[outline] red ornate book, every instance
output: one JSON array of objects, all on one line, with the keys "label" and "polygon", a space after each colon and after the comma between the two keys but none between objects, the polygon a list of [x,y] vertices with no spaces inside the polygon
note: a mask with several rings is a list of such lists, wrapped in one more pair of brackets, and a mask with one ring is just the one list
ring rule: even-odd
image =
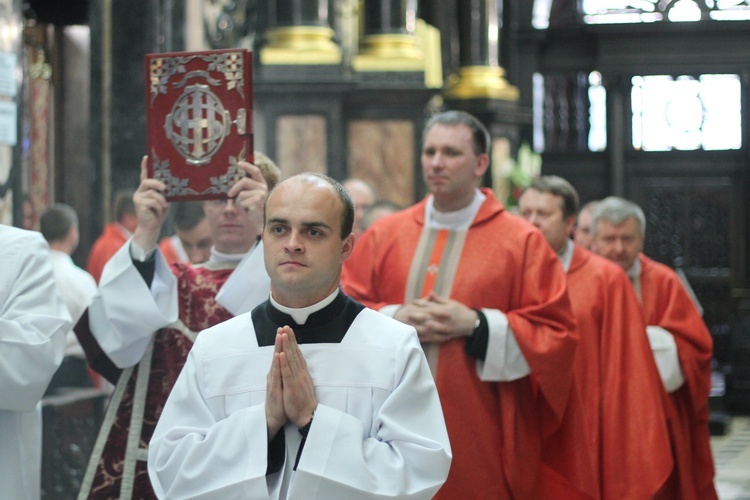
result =
[{"label": "red ornate book", "polygon": [[224,49],[209,51],[147,54],[145,59],[147,79],[147,139],[149,176],[166,183],[166,200],[196,200],[224,198],[230,187],[245,174],[236,166],[239,161],[252,161],[253,149],[252,111],[253,107],[252,82],[252,53],[244,49]]}]

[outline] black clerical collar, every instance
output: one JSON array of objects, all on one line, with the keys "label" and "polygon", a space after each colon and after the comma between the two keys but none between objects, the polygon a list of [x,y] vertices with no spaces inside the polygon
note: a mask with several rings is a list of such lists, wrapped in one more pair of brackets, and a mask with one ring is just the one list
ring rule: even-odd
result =
[{"label": "black clerical collar", "polygon": [[310,314],[304,325],[298,325],[290,315],[283,312],[274,307],[270,300],[266,300],[252,311],[252,318],[257,340],[259,346],[268,346],[274,344],[278,328],[287,325],[291,327],[299,344],[326,343],[337,343],[341,342],[354,321],[359,314],[364,309],[363,305],[346,296],[343,292],[339,291],[331,303],[319,310]]},{"label": "black clerical collar", "polygon": [[339,288],[338,287],[328,295],[328,296],[314,304],[305,307],[297,308],[289,307],[281,304],[274,299],[272,291],[269,300],[272,306],[282,312],[290,315],[298,325],[304,325],[310,315],[318,311],[323,309],[334,301],[339,292]]},{"label": "black clerical collar", "polygon": [[318,327],[330,322],[339,314],[347,301],[347,298],[340,289],[333,301],[321,309],[309,315],[305,323],[301,325],[297,323],[291,315],[281,311],[277,308],[269,300],[267,311],[269,318],[275,323],[282,325],[288,325],[295,330]]}]

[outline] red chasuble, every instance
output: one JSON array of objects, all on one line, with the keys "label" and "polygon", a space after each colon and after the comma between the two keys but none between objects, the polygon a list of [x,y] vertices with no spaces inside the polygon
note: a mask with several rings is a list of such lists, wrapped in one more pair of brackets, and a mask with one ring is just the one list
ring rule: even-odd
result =
[{"label": "red chasuble", "polygon": [[676,342],[680,366],[685,379],[684,385],[666,397],[666,408],[676,465],[676,498],[702,500],[718,498],[713,485],[714,469],[710,444],[708,399],[711,385],[712,338],[700,315],[675,272],[667,266],[656,262],[641,254],[639,258],[642,267],[640,278],[641,302],[646,324],[660,326],[672,334]]},{"label": "red chasuble", "polygon": [[[465,340],[454,340],[439,345],[435,376],[453,452],[453,459],[448,479],[435,498],[537,498],[545,479],[557,473],[542,460],[543,440],[555,434],[564,418],[571,385],[573,359],[577,341],[562,268],[539,231],[518,217],[508,214],[490,191],[483,188],[486,198],[468,232],[450,231],[433,289],[472,308],[496,309],[505,313],[532,374],[510,382],[484,382],[479,379],[476,360],[464,352]],[[439,233],[424,226],[425,200],[416,205],[379,221],[364,233],[344,267],[342,280],[345,291],[354,298],[375,309],[391,304],[401,304],[420,295],[432,269],[428,262]]]},{"label": "red chasuble", "polygon": [[215,297],[236,266],[236,263],[208,264],[198,266],[178,264],[171,267],[178,279],[179,321],[157,332],[142,361],[134,367],[123,370],[113,395],[92,456],[99,455],[93,482],[88,489],[85,479],[81,494],[93,499],[112,498],[156,498],[149,480],[146,460],[148,444],[170,392],[183,366],[198,332],[231,318],[231,314],[216,302]]},{"label": "red chasuble", "polygon": [[576,245],[567,275],[568,291],[578,326],[579,342],[575,365],[576,379],[579,384],[587,420],[588,442],[597,467],[599,498],[615,500],[628,498],[641,499],[652,498],[666,482],[673,469],[673,461],[662,400],[664,391],[647,338],[638,300],[626,275],[617,265]]},{"label": "red chasuble", "polygon": [[104,228],[102,235],[95,241],[88,258],[87,267],[87,271],[93,276],[97,283],[99,283],[104,266],[113,255],[124,245],[128,238],[118,226],[116,223],[109,223]]}]

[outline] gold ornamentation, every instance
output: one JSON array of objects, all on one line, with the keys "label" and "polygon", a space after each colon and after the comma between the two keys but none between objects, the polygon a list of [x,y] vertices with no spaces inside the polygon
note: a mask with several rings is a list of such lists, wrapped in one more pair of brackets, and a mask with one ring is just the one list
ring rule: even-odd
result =
[{"label": "gold ornamentation", "polygon": [[312,26],[293,26],[291,27],[278,27],[271,30],[267,33],[268,45],[262,48],[260,54],[261,63],[265,65],[330,65],[341,64],[342,56],[339,46],[333,41],[334,33],[332,29],[326,27]]},{"label": "gold ornamentation", "polygon": [[167,139],[171,141],[177,151],[184,157],[189,165],[200,166],[209,162],[215,153],[219,150],[230,130],[231,124],[231,119],[229,111],[225,109],[221,101],[207,85],[198,84],[188,86],[175,103],[170,113],[166,116],[164,127]]},{"label": "gold ornamentation", "polygon": [[512,85],[504,78],[505,72],[503,68],[490,66],[465,66],[460,68],[458,73],[451,76],[448,81],[448,88],[446,92],[446,97],[456,99],[495,99],[511,101],[518,101],[520,97],[518,88]]},{"label": "gold ornamentation", "polygon": [[244,146],[237,157],[229,156],[229,165],[226,173],[220,176],[210,178],[211,186],[200,193],[186,186],[189,180],[172,176],[171,168],[168,160],[161,160],[153,150],[151,155],[154,160],[154,178],[162,182],[168,187],[164,190],[172,196],[181,196],[201,194],[202,195],[211,194],[224,193],[244,176],[244,171],[237,166],[240,161],[246,161],[246,151]]},{"label": "gold ornamentation", "polygon": [[[242,54],[238,52],[229,52],[227,53],[184,56],[155,58],[151,61],[149,74],[152,104],[159,94],[166,94],[168,85],[172,77],[177,74],[186,74],[185,77],[197,76],[206,77],[206,72],[194,75],[186,73],[186,64],[194,58],[198,58],[208,63],[207,70],[221,72],[226,81],[226,90],[237,90],[244,99],[244,70]],[[182,83],[173,85],[184,85],[184,78]]]}]

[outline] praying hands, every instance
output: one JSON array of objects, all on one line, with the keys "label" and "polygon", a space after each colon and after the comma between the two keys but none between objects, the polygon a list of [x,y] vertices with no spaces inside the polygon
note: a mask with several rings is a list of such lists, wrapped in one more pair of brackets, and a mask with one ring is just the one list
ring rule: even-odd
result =
[{"label": "praying hands", "polygon": [[271,368],[267,376],[266,418],[267,422],[269,440],[274,438],[278,431],[289,421],[298,427],[302,427],[310,421],[317,402],[314,392],[313,382],[293,331],[289,326],[284,326],[277,331]]},{"label": "praying hands", "polygon": [[416,328],[420,342],[427,343],[441,343],[457,338],[465,337],[471,335],[478,317],[477,312],[455,300],[441,296],[431,291],[425,298],[413,300],[402,306],[395,315],[395,319],[411,325]]}]

